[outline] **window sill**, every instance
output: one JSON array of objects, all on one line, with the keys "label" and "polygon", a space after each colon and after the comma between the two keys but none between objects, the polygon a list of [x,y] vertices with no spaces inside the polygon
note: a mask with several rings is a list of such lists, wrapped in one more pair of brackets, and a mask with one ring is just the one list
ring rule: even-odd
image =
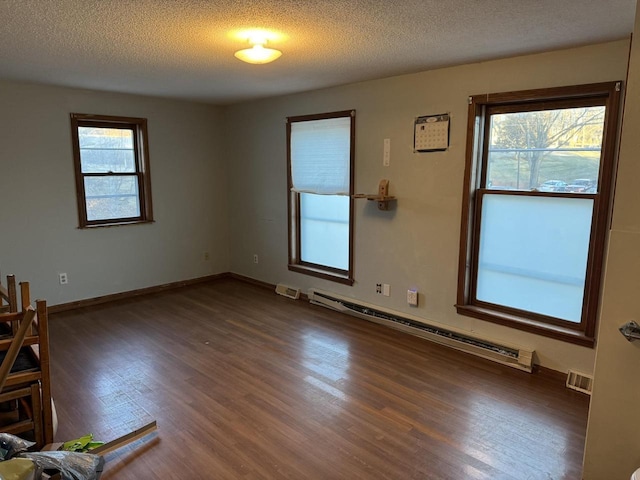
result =
[{"label": "window sill", "polygon": [[342,274],[337,272],[325,270],[304,265],[294,264],[289,264],[288,269],[295,272],[313,276],[327,280],[352,286],[355,280],[347,274]]},{"label": "window sill", "polygon": [[154,220],[135,220],[131,221],[120,222],[122,221],[111,223],[105,223],[82,225],[77,228],[79,229],[89,229],[109,227],[115,227],[131,225],[144,224],[154,223]]},{"label": "window sill", "polygon": [[475,318],[506,326],[528,332],[587,347],[594,348],[595,344],[595,338],[586,336],[584,332],[560,326],[548,324],[538,321],[494,311],[494,310],[471,305],[455,305],[458,314]]}]

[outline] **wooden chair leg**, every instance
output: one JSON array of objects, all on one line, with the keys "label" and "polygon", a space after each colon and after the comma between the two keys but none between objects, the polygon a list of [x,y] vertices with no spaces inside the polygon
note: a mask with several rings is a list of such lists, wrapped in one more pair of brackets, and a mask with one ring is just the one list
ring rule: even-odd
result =
[{"label": "wooden chair leg", "polygon": [[[21,307],[23,312],[25,311],[27,307],[31,305],[30,293],[29,282],[20,282],[21,303]],[[34,335],[36,334],[36,327],[33,323],[29,334]]]},{"label": "wooden chair leg", "polygon": [[49,354],[49,345],[48,318],[46,301],[42,300],[36,300],[36,307],[38,323],[39,341],[39,350],[41,374],[42,396],[43,431],[45,444],[53,443],[53,417],[51,399],[50,367]]},{"label": "wooden chair leg", "polygon": [[30,297],[29,286],[29,282],[20,282],[21,304],[21,308],[23,312],[25,311],[27,307],[31,304]]},{"label": "wooden chair leg", "polygon": [[[10,307],[8,301],[8,292],[6,288],[2,283],[1,278],[2,278],[0,273],[0,313],[7,313],[10,311]],[[7,302],[5,305],[5,301]]]},{"label": "wooden chair leg", "polygon": [[7,275],[7,286],[9,301],[10,313],[14,313],[18,312],[18,308],[17,295],[15,275]]},{"label": "wooden chair leg", "polygon": [[41,389],[39,384],[31,384],[31,395],[34,429],[34,436],[37,448],[40,449],[44,446],[43,425],[42,411],[41,394]]},{"label": "wooden chair leg", "polygon": [[[18,313],[18,306],[16,284],[15,275],[7,275],[7,285],[9,309],[9,313]],[[19,328],[18,322],[12,322],[12,336],[16,334]]]}]

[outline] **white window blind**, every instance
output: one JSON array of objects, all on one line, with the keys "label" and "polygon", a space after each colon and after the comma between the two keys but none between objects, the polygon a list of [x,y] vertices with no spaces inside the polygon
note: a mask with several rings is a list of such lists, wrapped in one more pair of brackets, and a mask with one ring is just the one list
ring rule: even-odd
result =
[{"label": "white window blind", "polygon": [[296,192],[326,195],[350,195],[350,155],[351,117],[340,117],[327,119],[297,122],[291,123],[291,164],[292,190]]}]

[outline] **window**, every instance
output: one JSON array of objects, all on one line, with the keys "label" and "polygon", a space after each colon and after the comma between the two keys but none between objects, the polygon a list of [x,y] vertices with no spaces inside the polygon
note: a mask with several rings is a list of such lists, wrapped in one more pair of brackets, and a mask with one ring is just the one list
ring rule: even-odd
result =
[{"label": "window", "polygon": [[289,270],[307,274],[351,285],[353,281],[353,190],[355,111],[343,111],[332,113],[292,117],[287,119],[287,137],[289,232]]},{"label": "window", "polygon": [[620,82],[474,96],[470,98],[466,169],[462,218],[457,307],[458,313],[587,346],[593,346],[612,184],[617,128]]},{"label": "window", "polygon": [[149,165],[146,119],[78,114],[71,114],[72,134],[79,218],[79,227],[83,228],[148,222],[152,221],[151,191]]}]

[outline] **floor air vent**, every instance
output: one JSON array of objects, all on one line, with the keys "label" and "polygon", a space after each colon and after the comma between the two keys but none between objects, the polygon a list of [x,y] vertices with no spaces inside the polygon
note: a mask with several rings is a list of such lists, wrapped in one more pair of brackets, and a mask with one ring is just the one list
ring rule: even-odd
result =
[{"label": "floor air vent", "polygon": [[427,324],[423,320],[412,318],[406,315],[383,310],[377,307],[354,303],[353,301],[331,294],[311,289],[309,293],[309,299],[312,304],[320,305],[361,318],[392,327],[435,342],[516,368],[528,372],[532,372],[532,363],[533,351],[499,344],[465,334],[454,329]]},{"label": "floor air vent", "polygon": [[592,376],[581,373],[571,370],[570,369],[567,376],[566,387],[590,395],[592,390],[593,380]]},{"label": "floor air vent", "polygon": [[280,295],[286,296],[286,297],[294,299],[298,299],[300,294],[300,289],[286,286],[286,285],[281,284],[277,284],[276,289],[275,291]]}]

